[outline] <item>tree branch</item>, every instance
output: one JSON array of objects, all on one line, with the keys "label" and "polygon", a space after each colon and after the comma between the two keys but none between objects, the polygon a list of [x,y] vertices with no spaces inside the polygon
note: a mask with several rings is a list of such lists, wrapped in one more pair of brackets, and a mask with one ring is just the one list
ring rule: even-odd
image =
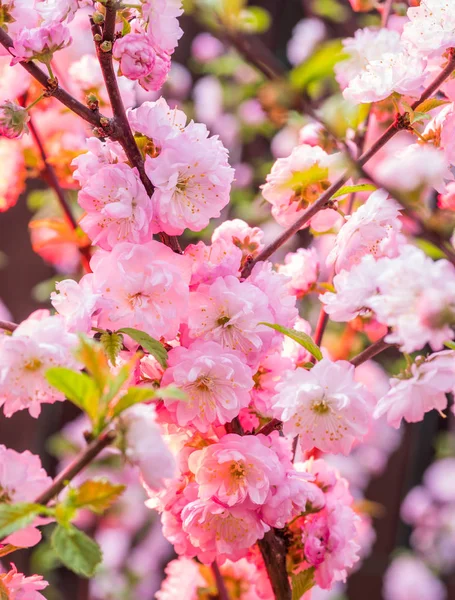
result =
[{"label": "tree branch", "polygon": [[291,600],[292,595],[286,565],[286,557],[287,551],[285,541],[279,531],[275,530],[271,530],[265,534],[263,539],[258,541],[258,545],[261,552],[276,600]]},{"label": "tree branch", "polygon": [[[73,231],[77,231],[78,225],[71,211],[63,190],[61,187],[53,167],[48,161],[47,155],[40,136],[34,125],[32,118],[28,123],[29,128],[43,161],[47,175],[48,181],[55,192],[60,206],[69,225]],[[81,261],[84,269],[87,273],[91,272],[90,264],[91,254],[89,247],[78,247],[81,257]]]},{"label": "tree branch", "polygon": [[230,598],[225,584],[224,579],[221,573],[218,565],[216,561],[214,561],[211,566],[215,579],[218,591],[218,600],[230,600]]},{"label": "tree branch", "polygon": [[12,322],[0,320],[0,329],[2,329],[6,331],[13,332],[17,329],[18,325],[18,324]]},{"label": "tree branch", "polygon": [[109,431],[99,436],[96,440],[91,442],[81,454],[56,477],[50,487],[43,492],[35,499],[35,503],[45,505],[61,492],[73,478],[77,475],[86,467],[99,455],[101,451],[113,442],[116,436],[115,431]]},{"label": "tree branch", "polygon": [[[137,168],[140,178],[149,196],[153,195],[154,187],[146,174],[142,155],[137,145],[128,121],[113,64],[112,50],[116,37],[115,31],[116,21],[117,3],[111,0],[106,3],[106,13],[102,39],[98,41],[95,39],[96,50],[114,116],[113,120],[119,133],[117,140],[124,150],[131,165]],[[182,252],[177,238],[160,232],[160,239],[174,251],[181,254]],[[92,25],[93,32],[97,33],[97,26]]]},{"label": "tree branch", "polygon": [[356,367],[369,360],[378,354],[387,349],[396,346],[396,344],[390,344],[385,341],[385,336],[378,340],[369,346],[364,350],[352,359],[350,360],[351,364]]},{"label": "tree branch", "polygon": [[[95,128],[102,130],[106,136],[116,139],[118,133],[112,120],[105,117],[97,111],[93,111],[84,105],[58,85],[52,84],[48,77],[48,74],[44,72],[32,61],[28,62],[21,62],[20,65],[48,91],[49,95],[51,95]],[[8,52],[13,45],[13,41],[4,29],[0,28],[0,43]]]},{"label": "tree branch", "polygon": [[[242,277],[248,277],[256,263],[267,259],[296,233],[316,214],[321,210],[330,207],[330,199],[348,180],[352,176],[349,170],[340,177],[310,206],[304,211],[296,222],[287,229],[275,240],[265,248],[262,251],[254,260],[247,264],[242,273]],[[407,129],[409,125],[405,116],[397,115],[393,124],[389,126],[367,151],[362,154],[355,162],[356,168],[363,167],[398,131]],[[433,93],[438,90],[441,84],[451,75],[455,68],[455,50],[450,48],[450,56],[447,65],[433,81],[424,91],[418,100],[411,106],[414,111],[421,102],[432,96]]]}]

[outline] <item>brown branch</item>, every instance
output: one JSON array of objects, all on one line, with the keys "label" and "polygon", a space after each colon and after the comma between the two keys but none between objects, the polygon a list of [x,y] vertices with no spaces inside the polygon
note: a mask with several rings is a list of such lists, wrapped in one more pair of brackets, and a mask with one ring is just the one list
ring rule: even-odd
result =
[{"label": "brown branch", "polygon": [[17,329],[18,325],[18,324],[12,322],[0,320],[0,329],[2,329],[6,331],[13,332]]},{"label": "brown branch", "polygon": [[73,479],[77,475],[95,459],[100,453],[104,449],[113,442],[116,436],[115,431],[109,431],[99,436],[96,440],[91,442],[81,454],[56,477],[51,485],[35,499],[34,503],[46,505],[66,487],[67,483]]},{"label": "brown branch", "polygon": [[372,344],[352,359],[350,360],[351,364],[352,364],[356,367],[369,360],[378,354],[389,348],[397,346],[394,344],[390,344],[386,342],[384,337],[383,337]]},{"label": "brown branch", "polygon": [[[84,105],[58,85],[56,86],[49,81],[48,74],[42,71],[32,60],[28,62],[21,62],[20,65],[35,79],[55,98],[91,125],[102,130],[107,136],[117,139],[117,132],[113,121],[105,117],[97,111],[93,111]],[[4,29],[0,28],[0,44],[9,52],[14,42]]]},{"label": "brown branch", "polygon": [[[78,228],[78,224],[73,215],[70,208],[64,192],[60,185],[58,178],[53,167],[49,162],[45,149],[40,136],[31,118],[28,124],[32,136],[38,149],[45,167],[48,181],[51,186],[54,190],[58,199],[59,204],[70,227],[75,232]],[[86,272],[91,272],[90,263],[91,256],[90,247],[83,247],[77,246],[81,256],[81,260],[83,267]]]},{"label": "brown branch", "polygon": [[263,539],[258,541],[258,545],[261,552],[276,600],[291,600],[292,594],[286,567],[286,557],[287,551],[285,541],[279,530],[271,530],[265,534]]},{"label": "brown branch", "polygon": [[274,431],[282,428],[282,422],[278,419],[274,418],[266,424],[258,431],[257,431],[255,435],[259,435],[260,434],[264,435],[268,435]]},{"label": "brown branch", "polygon": [[224,579],[221,573],[218,565],[216,561],[211,564],[212,571],[214,575],[218,591],[218,600],[230,600],[230,598],[225,584]]},{"label": "brown branch", "polygon": [[[306,209],[295,223],[287,229],[275,240],[265,248],[262,251],[257,257],[246,266],[242,273],[242,277],[248,277],[256,263],[267,259],[296,233],[316,214],[321,210],[330,207],[330,199],[348,180],[351,176],[350,171],[347,171],[340,177],[310,206]],[[409,125],[408,119],[398,114],[393,124],[389,126],[367,151],[362,154],[355,162],[357,168],[363,167],[398,131],[407,129]],[[429,98],[452,73],[455,67],[455,50],[451,48],[449,61],[442,71],[424,91],[418,100],[412,105],[412,109],[416,109],[420,103]]]},{"label": "brown branch", "polygon": [[[114,68],[112,50],[116,38],[115,27],[116,23],[117,3],[111,0],[106,3],[106,13],[102,39],[100,40],[95,39],[96,51],[109,97],[116,127],[119,133],[117,140],[121,145],[131,165],[137,168],[140,178],[150,198],[154,191],[154,187],[147,175],[145,170],[143,157],[137,145],[127,118],[126,113]],[[170,236],[164,233],[159,233],[160,240],[177,253],[182,253],[178,240],[175,236]],[[98,33],[98,26],[92,24],[92,29],[95,35]]]}]

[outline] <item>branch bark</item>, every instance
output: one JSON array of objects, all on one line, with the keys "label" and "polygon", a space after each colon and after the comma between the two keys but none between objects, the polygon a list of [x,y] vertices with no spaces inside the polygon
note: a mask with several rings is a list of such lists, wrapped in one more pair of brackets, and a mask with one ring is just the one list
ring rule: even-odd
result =
[{"label": "branch bark", "polygon": [[216,561],[212,563],[212,571],[214,575],[218,591],[218,600],[230,600],[228,592],[226,588],[225,582],[218,565]]},{"label": "branch bark", "polygon": [[261,552],[276,600],[291,600],[292,594],[286,567],[286,555],[287,553],[285,541],[278,531],[271,530],[265,534],[263,539],[258,541],[258,545]]},{"label": "branch bark", "polygon": [[12,322],[0,320],[0,329],[11,332],[11,333],[15,331],[18,326],[18,324]]},{"label": "branch bark", "polygon": [[104,449],[114,441],[116,434],[112,431],[108,431],[89,444],[83,452],[55,478],[51,486],[39,495],[34,502],[38,504],[46,505],[66,487],[68,482],[72,480],[77,475],[95,459],[100,453]]},{"label": "branch bark", "polygon": [[396,344],[391,344],[387,343],[383,337],[372,344],[356,356],[349,362],[356,367],[364,363],[385,350],[396,346]]},{"label": "branch bark", "polygon": [[[117,3],[111,0],[106,5],[106,13],[102,39],[95,42],[97,56],[100,64],[113,112],[116,129],[119,133],[117,140],[124,150],[131,165],[136,168],[147,193],[151,197],[155,188],[146,174],[142,155],[137,145],[126,115],[113,64],[112,48],[116,38],[115,31],[117,7]],[[164,233],[159,234],[162,242],[168,246],[175,252],[182,253],[178,239],[174,236],[170,236]]]}]

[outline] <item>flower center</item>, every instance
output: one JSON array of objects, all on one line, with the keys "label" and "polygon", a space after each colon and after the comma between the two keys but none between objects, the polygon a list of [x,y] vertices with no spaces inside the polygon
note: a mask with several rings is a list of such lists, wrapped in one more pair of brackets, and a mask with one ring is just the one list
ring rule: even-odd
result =
[{"label": "flower center", "polygon": [[244,463],[242,462],[236,462],[238,461],[231,463],[230,469],[230,473],[231,477],[238,480],[244,478],[246,473],[246,469]]},{"label": "flower center", "polygon": [[321,400],[314,401],[311,408],[314,413],[321,415],[327,414],[330,410],[330,407],[324,399],[319,399]]},{"label": "flower center", "polygon": [[224,316],[219,318],[218,317],[217,324],[219,326],[223,326],[227,324],[230,320],[230,317]]},{"label": "flower center", "polygon": [[42,367],[42,362],[38,359],[36,357],[25,364],[24,369],[30,372],[35,372],[40,369],[41,365]]}]

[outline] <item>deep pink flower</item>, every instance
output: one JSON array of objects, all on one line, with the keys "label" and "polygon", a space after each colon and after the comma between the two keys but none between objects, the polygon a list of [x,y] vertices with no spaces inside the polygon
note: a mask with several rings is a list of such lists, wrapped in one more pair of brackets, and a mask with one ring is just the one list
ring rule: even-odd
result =
[{"label": "deep pink flower", "polygon": [[45,589],[49,584],[45,581],[44,581],[42,576],[36,575],[29,577],[25,577],[22,573],[18,573],[16,567],[12,564],[12,569],[8,572],[0,575],[0,591],[2,591],[2,587],[5,588],[8,600],[45,600],[45,597],[38,591]]},{"label": "deep pink flower", "polygon": [[150,43],[150,41],[145,33],[140,33],[132,32],[116,40],[113,49],[113,54],[114,58],[120,61],[120,71],[122,75],[132,80],[136,80],[148,76],[154,68],[156,60],[156,54]]}]

